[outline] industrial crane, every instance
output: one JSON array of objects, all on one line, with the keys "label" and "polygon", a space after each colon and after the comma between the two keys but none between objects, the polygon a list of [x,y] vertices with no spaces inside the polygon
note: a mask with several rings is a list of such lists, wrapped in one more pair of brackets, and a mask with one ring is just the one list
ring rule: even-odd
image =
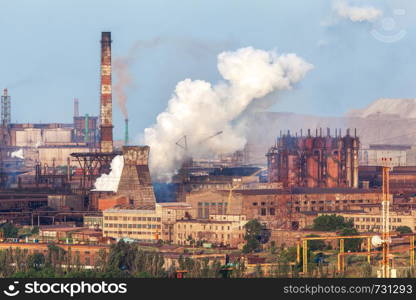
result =
[{"label": "industrial crane", "polygon": [[[181,137],[175,144],[181,148],[187,151],[188,150],[188,146],[187,135],[185,135]],[[223,132],[224,131],[219,131],[214,134],[203,139],[196,143],[198,145],[199,145],[205,142],[210,139],[222,134]]]}]

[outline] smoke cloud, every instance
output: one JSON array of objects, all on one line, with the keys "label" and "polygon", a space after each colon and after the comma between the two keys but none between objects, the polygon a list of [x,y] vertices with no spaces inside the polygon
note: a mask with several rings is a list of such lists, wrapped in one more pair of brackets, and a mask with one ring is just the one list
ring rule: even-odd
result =
[{"label": "smoke cloud", "polygon": [[[160,180],[168,180],[175,170],[179,167],[186,156],[205,155],[216,153],[228,153],[243,148],[246,142],[244,126],[240,126],[236,121],[254,100],[262,98],[272,92],[291,89],[294,83],[299,82],[313,66],[294,54],[285,54],[279,55],[274,51],[267,51],[246,47],[236,51],[224,52],[218,55],[217,67],[224,80],[214,85],[206,81],[186,79],[178,83],[165,111],[158,115],[156,124],[150,128],[146,128],[144,134],[144,142],[151,147],[150,165],[153,176]],[[183,136],[187,137],[187,151],[183,149],[176,144]],[[221,130],[222,134],[209,138]]]},{"label": "smoke cloud", "polygon": [[132,51],[125,57],[118,57],[114,60],[113,64],[113,68],[115,75],[116,80],[113,86],[118,105],[125,119],[129,118],[128,117],[127,102],[127,89],[133,87],[134,87],[132,74],[130,73],[129,66],[134,60],[134,55]]},{"label": "smoke cloud", "polygon": [[375,21],[383,15],[382,11],[374,7],[370,6],[351,6],[348,2],[344,1],[338,1],[334,4],[333,8],[337,15],[342,18],[348,19],[353,22],[371,22]]},{"label": "smoke cloud", "polygon": [[124,165],[124,159],[122,155],[118,155],[113,158],[113,159],[110,166],[111,170],[109,174],[103,174],[98,178],[97,178],[95,183],[94,184],[95,189],[92,190],[95,191],[108,191],[117,192],[122,172]]},{"label": "smoke cloud", "polygon": [[208,43],[197,39],[181,37],[168,37],[160,36],[152,39],[136,41],[129,50],[127,56],[120,56],[114,59],[113,65],[113,69],[115,76],[115,80],[113,87],[117,103],[125,119],[128,119],[128,111],[127,107],[128,91],[129,88],[134,88],[135,86],[130,68],[131,66],[136,60],[140,50],[145,49],[157,48],[163,45],[173,45],[187,50],[191,56],[197,59],[203,56],[213,52],[219,47],[230,46],[230,41],[224,42],[220,41]]},{"label": "smoke cloud", "polygon": [[24,154],[23,149],[18,149],[20,150],[17,150],[11,153],[11,157],[13,158],[17,158],[24,159]]}]

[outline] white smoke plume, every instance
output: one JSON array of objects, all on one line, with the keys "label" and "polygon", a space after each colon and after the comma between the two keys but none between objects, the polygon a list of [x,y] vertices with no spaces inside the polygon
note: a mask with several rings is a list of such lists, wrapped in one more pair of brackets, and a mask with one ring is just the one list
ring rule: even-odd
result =
[{"label": "white smoke plume", "polygon": [[333,8],[337,15],[342,18],[348,19],[353,22],[371,22],[375,21],[383,15],[382,11],[374,7],[370,6],[355,6],[351,5],[346,1],[338,1],[334,3]]},{"label": "white smoke plume", "polygon": [[23,149],[18,149],[20,150],[17,150],[11,153],[11,157],[13,158],[17,158],[24,159],[24,156]]},{"label": "white smoke plume", "polygon": [[113,159],[111,163],[111,170],[109,174],[103,174],[98,178],[97,178],[95,183],[94,184],[95,189],[92,190],[95,191],[108,191],[117,192],[119,183],[124,165],[124,159],[122,155],[118,155],[113,158]]},{"label": "white smoke plume", "polygon": [[[151,147],[150,165],[153,176],[160,180],[168,180],[187,155],[191,156],[212,153],[229,153],[243,148],[246,141],[245,137],[244,126],[238,126],[235,121],[255,99],[261,98],[274,91],[291,89],[294,83],[300,81],[313,66],[294,54],[283,54],[279,56],[275,51],[265,51],[248,47],[231,52],[224,52],[218,55],[218,69],[225,81],[212,85],[207,81],[186,79],[178,83],[166,110],[158,115],[156,124],[150,128],[146,128],[144,134],[144,142]],[[175,143],[183,137],[187,136],[187,153]],[[208,138],[221,130],[223,134]]]}]

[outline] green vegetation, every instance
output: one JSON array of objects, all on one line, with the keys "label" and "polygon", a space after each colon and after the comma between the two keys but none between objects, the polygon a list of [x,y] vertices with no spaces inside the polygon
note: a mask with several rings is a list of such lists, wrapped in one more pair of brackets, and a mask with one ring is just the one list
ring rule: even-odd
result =
[{"label": "green vegetation", "polygon": [[[52,244],[48,246],[48,250],[45,254],[39,253],[29,254],[19,249],[9,249],[0,251],[0,277],[29,278],[127,278],[131,277],[146,278],[163,278],[174,277],[177,270],[187,270],[185,277],[192,278],[218,278],[222,276],[220,271],[224,268],[218,260],[210,260],[206,258],[198,260],[187,257],[180,256],[178,260],[173,262],[166,267],[166,262],[161,253],[154,251],[146,251],[142,249],[136,244],[131,244],[121,241],[112,246],[108,255],[104,250],[100,251],[93,268],[88,270],[81,264],[79,255],[70,250],[66,251],[57,245]],[[245,273],[245,268],[244,263],[233,262],[233,270],[230,277],[242,277]]]},{"label": "green vegetation", "polygon": [[265,226],[258,221],[257,219],[254,219],[247,222],[244,227],[246,231],[244,238],[246,242],[246,243],[243,248],[243,253],[249,253],[256,252],[261,250],[261,243],[263,243],[267,241],[269,237],[268,232]]},{"label": "green vegetation", "polygon": [[[325,242],[322,240],[309,240],[308,243],[308,247],[311,251],[322,250],[325,248],[326,248]],[[319,235],[318,235],[310,234],[312,235],[308,235],[305,237],[319,237]]]},{"label": "green vegetation", "polygon": [[401,234],[412,233],[412,229],[410,227],[406,226],[398,226],[396,229],[396,231],[400,233]]},{"label": "green vegetation", "polygon": [[320,231],[336,231],[341,230],[345,228],[351,228],[353,227],[353,223],[351,220],[345,221],[344,217],[333,214],[331,215],[323,215],[318,217],[314,219],[312,227],[313,230]]},{"label": "green vegetation", "polygon": [[[345,239],[344,242],[344,247],[345,251],[348,251],[355,252],[360,250],[361,242],[362,244],[362,239],[356,238],[358,239],[352,238],[354,239]],[[350,236],[359,235],[358,231],[354,228],[343,228],[341,232],[340,233],[341,236]]]},{"label": "green vegetation", "polygon": [[10,223],[4,223],[1,227],[2,233],[3,231],[3,236],[6,238],[14,238],[18,237],[18,228],[12,224]]}]

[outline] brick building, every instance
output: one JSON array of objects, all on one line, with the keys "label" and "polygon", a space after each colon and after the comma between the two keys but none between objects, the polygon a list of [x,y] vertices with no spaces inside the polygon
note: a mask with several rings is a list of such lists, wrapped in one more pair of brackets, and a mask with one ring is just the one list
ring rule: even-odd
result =
[{"label": "brick building", "polygon": [[191,206],[186,203],[157,203],[154,209],[115,208],[109,209],[103,211],[103,220],[104,236],[118,239],[123,238],[130,238],[145,242],[155,242],[161,239],[170,241],[173,233],[173,224],[179,219],[191,218]]},{"label": "brick building", "polygon": [[[340,213],[339,215],[343,216],[346,219],[352,220],[356,229],[361,232],[366,232],[370,231],[381,232],[382,228],[382,217],[381,213],[376,213],[360,212],[358,213]],[[389,230],[394,231],[398,228],[396,227],[405,226],[409,227],[412,231],[416,232],[416,211],[413,210],[409,211],[390,211],[389,215]]]},{"label": "brick building", "polygon": [[367,189],[343,188],[293,188],[289,189],[236,189],[231,191],[227,190],[192,193],[187,196],[186,200],[192,207],[195,213],[195,218],[207,218],[207,216],[215,214],[222,214],[226,211],[229,214],[246,215],[248,220],[256,218],[265,223],[271,228],[302,229],[310,223],[310,219],[317,215],[320,212],[332,213],[350,211],[362,211],[362,205],[367,204],[380,204],[382,199],[382,195],[380,191]]},{"label": "brick building", "polygon": [[[92,245],[70,244],[61,244],[55,245],[66,251],[72,259],[74,265],[78,258],[81,265],[86,268],[92,268],[98,261],[103,253],[109,253],[110,246],[106,245]],[[48,246],[52,244],[49,243],[0,243],[0,250],[19,249],[25,253],[32,254],[39,253],[45,255],[48,253]]]},{"label": "brick building", "polygon": [[199,220],[194,219],[190,220],[178,220],[174,225],[174,236],[173,243],[181,245],[190,245],[191,241],[196,242],[206,242],[226,246],[237,247],[243,243],[245,231],[244,226],[247,222],[245,216],[241,215],[211,215],[209,219]]}]

